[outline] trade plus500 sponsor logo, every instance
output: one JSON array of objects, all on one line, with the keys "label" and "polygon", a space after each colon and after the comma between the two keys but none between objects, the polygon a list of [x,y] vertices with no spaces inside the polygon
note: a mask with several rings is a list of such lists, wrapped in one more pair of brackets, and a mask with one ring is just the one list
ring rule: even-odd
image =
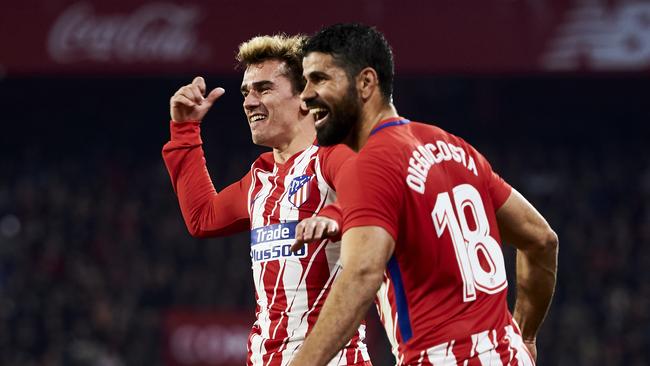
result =
[{"label": "trade plus500 sponsor logo", "polygon": [[300,250],[295,253],[291,252],[291,246],[295,239],[295,229],[298,222],[296,221],[276,224],[254,229],[251,232],[251,257],[254,262],[262,262],[281,258],[292,257],[302,258],[306,256],[306,246],[303,246]]},{"label": "trade plus500 sponsor logo", "polygon": [[160,62],[179,62],[188,60],[204,59],[209,56],[209,49],[199,42],[196,26],[199,21],[199,8],[192,6],[182,6],[169,3],[153,3],[144,5],[130,13],[113,15],[97,14],[91,5],[86,3],[77,3],[64,10],[51,28],[48,39],[48,52],[56,62],[65,63],[84,60],[101,61],[143,62],[151,61]]}]

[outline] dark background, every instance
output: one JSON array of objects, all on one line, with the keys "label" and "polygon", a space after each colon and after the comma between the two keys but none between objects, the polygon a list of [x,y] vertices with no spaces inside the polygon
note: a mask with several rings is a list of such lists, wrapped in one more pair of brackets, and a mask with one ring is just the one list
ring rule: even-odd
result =
[{"label": "dark background", "polygon": [[[389,0],[302,2],[296,0],[252,1],[46,0],[24,0],[0,5],[0,366],[104,366],[179,365],[170,359],[169,314],[181,320],[196,314],[199,323],[226,319],[247,327],[255,309],[247,233],[221,239],[197,240],[187,234],[160,152],[169,135],[169,96],[201,72],[210,87],[223,86],[227,91],[202,124],[208,168],[218,189],[242,177],[263,148],[252,146],[238,91],[242,73],[233,69],[236,45],[258,34],[312,32],[324,25],[342,21],[360,21],[377,26],[393,46],[396,61],[395,104],[400,114],[410,119],[435,124],[466,139],[485,154],[495,169],[538,208],[561,238],[558,279],[553,305],[538,338],[539,366],[622,365],[650,365],[650,156],[648,149],[650,113],[650,2],[642,0],[443,0],[415,2]],[[375,366],[395,364],[372,308],[369,314],[369,345]],[[511,305],[515,294],[513,250],[505,245]],[[233,344],[231,353],[244,343],[227,334],[216,342]]]},{"label": "dark background", "polygon": [[[162,365],[161,315],[168,308],[253,311],[254,301],[246,234],[223,239],[195,240],[186,233],[159,151],[168,137],[168,97],[193,75],[173,77],[124,78],[19,77],[0,80],[3,129],[0,138],[0,361],[4,365]],[[398,77],[394,99],[399,112],[410,119],[434,123],[465,138],[487,156],[496,170],[519,190],[543,213],[560,237],[560,266],[554,303],[539,337],[539,365],[646,365],[650,359],[650,273],[650,160],[646,148],[649,135],[650,107],[647,98],[650,77],[621,74],[599,76],[565,75],[437,76],[430,75]],[[210,173],[219,189],[242,176],[262,149],[254,147],[242,111],[238,76],[206,76],[209,87],[223,85],[228,93],[212,108],[202,127]],[[371,344],[375,365],[391,365],[390,355],[381,340]],[[506,260],[511,274],[514,262],[509,249]]]}]

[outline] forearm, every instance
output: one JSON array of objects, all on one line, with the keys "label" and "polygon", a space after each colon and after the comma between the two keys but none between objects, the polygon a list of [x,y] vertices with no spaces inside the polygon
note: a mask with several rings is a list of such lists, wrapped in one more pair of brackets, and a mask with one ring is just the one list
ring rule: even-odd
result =
[{"label": "forearm", "polygon": [[530,251],[517,250],[517,295],[514,312],[514,317],[521,329],[524,340],[534,340],[550,306],[555,287],[557,268],[557,258],[558,248],[556,239],[542,250]]},{"label": "forearm", "polygon": [[207,170],[201,145],[200,132],[198,123],[177,123],[173,122],[171,127],[172,139],[163,148],[163,158],[179,203],[184,220],[191,235],[197,237],[206,237],[226,235],[246,229],[248,225],[248,214],[246,206],[246,197],[241,188],[241,182],[233,184],[218,194]]},{"label": "forearm", "polygon": [[334,283],[314,328],[307,338],[296,357],[292,362],[291,366],[313,366],[326,365],[343,346],[347,343],[357,330],[383,280],[383,271],[365,272],[343,270],[339,277]]}]

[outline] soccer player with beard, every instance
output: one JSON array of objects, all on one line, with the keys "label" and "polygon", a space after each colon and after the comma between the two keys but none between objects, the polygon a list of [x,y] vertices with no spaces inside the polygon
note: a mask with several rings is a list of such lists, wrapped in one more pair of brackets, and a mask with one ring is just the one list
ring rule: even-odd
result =
[{"label": "soccer player with beard", "polygon": [[[533,365],[536,357],[536,335],[548,309],[555,286],[558,239],[545,220],[526,199],[495,173],[486,159],[467,142],[435,126],[410,121],[398,114],[392,102],[393,63],[391,50],[383,35],[373,28],[361,25],[333,25],[320,31],[306,43],[303,67],[307,83],[301,97],[315,114],[318,142],[324,146],[343,142],[359,152],[343,175],[339,188],[339,203],[342,208],[342,272],[334,284],[316,325],[291,365],[323,366],[353,333],[375,296],[382,321],[399,365]],[[507,284],[501,242],[512,243],[517,249],[517,296],[513,319],[506,302]]]},{"label": "soccer player with beard", "polygon": [[[290,251],[298,221],[315,215],[336,198],[335,190],[340,168],[354,153],[347,146],[321,147],[314,145],[316,135],[313,116],[302,104],[300,93],[304,86],[301,61],[303,37],[266,36],[254,38],[240,46],[237,58],[245,70],[240,90],[244,98],[243,105],[254,143],[272,148],[272,152],[265,153],[252,163],[250,170],[243,178],[219,192],[215,190],[206,167],[200,133],[200,121],[225,90],[216,87],[205,96],[206,84],[202,77],[195,78],[191,84],[182,87],[171,97],[171,140],[163,147],[163,156],[186,224],[191,234],[197,237],[212,237],[250,230],[252,267],[257,301],[256,318],[248,340],[248,365],[286,365],[295,353],[314,324],[334,280],[340,271],[340,243],[327,239],[315,242],[295,253]],[[328,365],[371,365],[364,341],[365,327],[361,324],[348,338],[344,347],[331,360]],[[318,233],[336,228],[323,225],[314,225]]]}]

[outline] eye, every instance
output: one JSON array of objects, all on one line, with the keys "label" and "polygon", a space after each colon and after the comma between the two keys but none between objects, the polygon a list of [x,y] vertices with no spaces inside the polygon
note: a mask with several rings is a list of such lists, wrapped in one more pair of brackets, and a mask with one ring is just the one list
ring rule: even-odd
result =
[{"label": "eye", "polygon": [[311,73],[313,74],[309,75],[309,81],[310,81],[314,84],[319,84],[326,80],[326,76],[320,73]]}]

